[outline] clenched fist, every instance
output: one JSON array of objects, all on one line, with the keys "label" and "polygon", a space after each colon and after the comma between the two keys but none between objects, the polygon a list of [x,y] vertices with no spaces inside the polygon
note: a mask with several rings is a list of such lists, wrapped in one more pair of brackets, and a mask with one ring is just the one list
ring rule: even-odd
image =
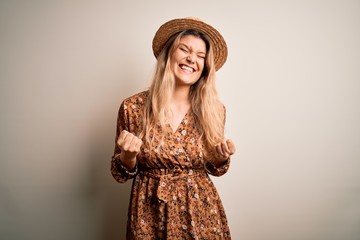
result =
[{"label": "clenched fist", "polygon": [[120,134],[117,143],[121,150],[120,159],[124,166],[130,170],[134,169],[134,168],[136,164],[136,157],[140,151],[140,148],[142,144],[142,140],[137,137],[133,134],[125,130],[123,130]]},{"label": "clenched fist", "polygon": [[224,140],[216,145],[215,148],[215,165],[219,166],[220,165],[230,157],[230,156],[234,154],[236,150],[235,145],[232,140],[228,139],[226,140]]}]

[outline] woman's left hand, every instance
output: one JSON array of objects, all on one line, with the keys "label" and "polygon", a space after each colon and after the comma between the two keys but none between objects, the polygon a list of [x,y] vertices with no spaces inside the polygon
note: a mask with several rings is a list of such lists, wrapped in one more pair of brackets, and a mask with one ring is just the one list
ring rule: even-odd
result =
[{"label": "woman's left hand", "polygon": [[225,140],[225,138],[222,142],[218,143],[215,147],[215,156],[216,160],[215,160],[217,164],[220,164],[224,162],[229,159],[230,156],[234,154],[236,150],[235,145],[233,141],[229,139]]}]

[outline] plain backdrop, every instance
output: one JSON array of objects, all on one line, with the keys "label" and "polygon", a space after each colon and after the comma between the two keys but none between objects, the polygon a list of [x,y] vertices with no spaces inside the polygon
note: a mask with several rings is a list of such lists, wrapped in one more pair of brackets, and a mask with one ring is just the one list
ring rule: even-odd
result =
[{"label": "plain backdrop", "polygon": [[287,1],[283,0],[195,1],[120,1],[82,1],[0,0],[0,102],[1,106],[0,179],[0,239],[9,240],[77,240],[82,239],[105,240],[125,239],[125,228],[131,183],[119,184],[110,176],[110,161],[114,146],[117,111],[122,99],[148,88],[155,64],[151,46],[153,35],[161,24],[173,18],[195,16],[211,24],[221,32],[228,43],[229,55],[226,63],[216,76],[220,96],[227,108],[227,121],[226,136],[236,142],[237,150],[228,173],[220,178],[212,177],[221,196],[228,218],[234,240],[360,240],[360,0],[317,0]]}]

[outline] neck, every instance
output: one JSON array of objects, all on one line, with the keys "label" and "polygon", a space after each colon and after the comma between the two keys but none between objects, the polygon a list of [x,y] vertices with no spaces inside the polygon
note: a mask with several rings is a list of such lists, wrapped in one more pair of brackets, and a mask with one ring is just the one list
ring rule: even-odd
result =
[{"label": "neck", "polygon": [[188,105],[189,103],[189,95],[190,87],[188,86],[176,86],[173,93],[172,98],[173,99],[171,99],[173,103],[184,104]]}]

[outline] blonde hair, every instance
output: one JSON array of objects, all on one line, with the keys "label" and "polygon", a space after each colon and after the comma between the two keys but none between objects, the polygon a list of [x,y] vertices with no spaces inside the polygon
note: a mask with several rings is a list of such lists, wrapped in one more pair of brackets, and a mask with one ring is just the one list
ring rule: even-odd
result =
[{"label": "blonde hair", "polygon": [[192,35],[201,38],[206,43],[207,51],[203,72],[199,80],[191,86],[189,97],[192,111],[195,116],[195,124],[205,142],[206,147],[214,145],[223,139],[225,116],[225,109],[223,105],[219,100],[216,88],[215,79],[215,68],[212,49],[208,39],[205,35],[194,30],[186,30],[173,36],[168,40],[158,57],[154,75],[149,89],[144,111],[143,128],[140,136],[145,138],[146,143],[150,146],[153,139],[152,131],[158,126],[160,129],[164,129],[170,113],[168,104],[174,90],[175,80],[173,73],[170,67],[171,56],[179,45],[181,38],[187,35]]}]

